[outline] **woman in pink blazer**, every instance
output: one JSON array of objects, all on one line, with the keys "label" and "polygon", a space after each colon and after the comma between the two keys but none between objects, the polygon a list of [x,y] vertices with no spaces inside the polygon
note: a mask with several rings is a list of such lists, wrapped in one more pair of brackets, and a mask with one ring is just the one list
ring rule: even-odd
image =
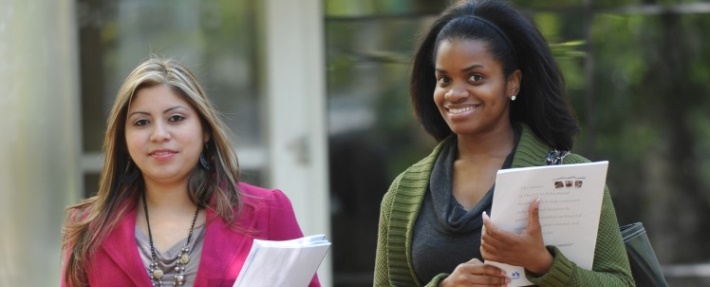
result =
[{"label": "woman in pink blazer", "polygon": [[[120,89],[109,117],[104,146],[105,159],[98,191],[95,195],[70,208],[63,234],[64,258],[63,286],[233,286],[255,239],[286,240],[303,236],[288,198],[280,190],[269,190],[238,182],[239,167],[226,127],[217,114],[193,74],[183,66],[171,60],[150,59],[137,67],[126,79]],[[309,286],[320,286],[315,275]]]}]

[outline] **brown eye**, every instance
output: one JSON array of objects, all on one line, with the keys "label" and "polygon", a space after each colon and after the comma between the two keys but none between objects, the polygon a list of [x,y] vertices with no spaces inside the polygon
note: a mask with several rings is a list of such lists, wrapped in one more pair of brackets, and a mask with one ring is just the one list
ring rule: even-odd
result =
[{"label": "brown eye", "polygon": [[469,77],[469,81],[473,82],[477,82],[481,80],[482,80],[483,77],[482,76],[478,74],[474,74]]},{"label": "brown eye", "polygon": [[171,122],[176,122],[181,121],[185,119],[186,118],[180,115],[173,115],[167,120]]},{"label": "brown eye", "polygon": [[144,119],[139,119],[141,120],[138,120],[134,122],[134,126],[144,126],[148,124],[149,123],[148,120]]},{"label": "brown eye", "polygon": [[441,77],[437,77],[437,83],[441,86],[449,84],[450,80],[449,78],[444,76],[439,76]]}]

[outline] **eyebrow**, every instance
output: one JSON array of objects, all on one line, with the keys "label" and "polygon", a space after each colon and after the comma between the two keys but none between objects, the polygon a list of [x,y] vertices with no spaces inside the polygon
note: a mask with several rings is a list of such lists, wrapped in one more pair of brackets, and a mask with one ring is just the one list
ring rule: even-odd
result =
[{"label": "eyebrow", "polygon": [[[174,110],[179,109],[186,109],[185,107],[181,105],[177,105],[164,110],[163,113],[163,114],[168,113]],[[135,114],[139,114],[150,115],[150,113],[142,111],[135,111],[131,113],[127,116],[129,117],[133,116]]]},{"label": "eyebrow", "polygon": [[[461,68],[461,72],[467,72],[473,70],[477,68],[481,68],[485,67],[481,64],[474,64],[472,65],[471,65],[462,69]],[[441,73],[446,73],[446,71],[442,69],[438,68],[435,68],[435,71]]]}]

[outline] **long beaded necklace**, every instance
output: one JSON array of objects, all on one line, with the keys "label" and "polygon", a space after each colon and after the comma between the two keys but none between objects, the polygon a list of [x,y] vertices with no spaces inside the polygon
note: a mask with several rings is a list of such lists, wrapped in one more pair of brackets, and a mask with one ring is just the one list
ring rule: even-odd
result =
[{"label": "long beaded necklace", "polygon": [[[195,212],[187,239],[185,244],[181,250],[177,260],[176,266],[174,268],[175,273],[176,271],[174,286],[182,286],[185,282],[185,266],[189,263],[190,259],[189,253],[190,251],[190,246],[189,246],[197,217],[200,209],[198,206]],[[157,256],[153,242],[148,212],[147,201],[146,203],[145,192],[143,194],[143,206],[147,224],[149,239],[151,254],[151,262],[149,268],[148,273],[151,278],[152,285],[155,286],[161,287],[163,283],[161,279],[164,274],[163,270],[159,268],[158,263]]]}]

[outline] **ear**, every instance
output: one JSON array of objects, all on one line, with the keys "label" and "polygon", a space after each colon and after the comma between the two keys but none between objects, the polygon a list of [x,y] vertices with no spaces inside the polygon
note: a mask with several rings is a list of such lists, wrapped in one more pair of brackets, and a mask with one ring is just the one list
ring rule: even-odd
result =
[{"label": "ear", "polygon": [[203,143],[206,144],[208,143],[211,138],[211,136],[206,130],[203,134]]},{"label": "ear", "polygon": [[506,97],[510,98],[513,96],[518,96],[520,91],[520,86],[522,79],[522,72],[518,69],[517,68],[514,72],[509,75],[506,81],[506,89],[507,87],[506,93]]}]

